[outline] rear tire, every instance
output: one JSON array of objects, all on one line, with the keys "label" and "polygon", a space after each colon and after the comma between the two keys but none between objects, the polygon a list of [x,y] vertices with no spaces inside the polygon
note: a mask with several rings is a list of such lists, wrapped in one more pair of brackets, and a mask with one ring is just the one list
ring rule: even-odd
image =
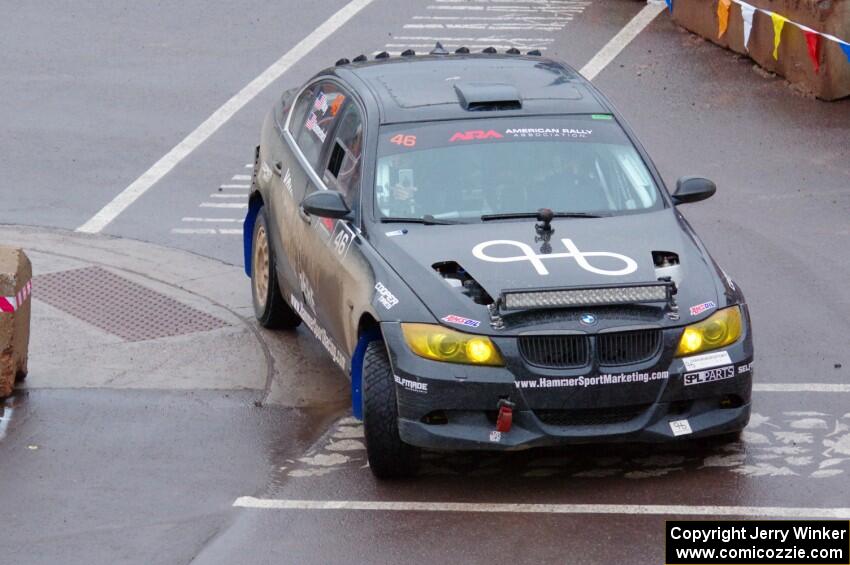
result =
[{"label": "rear tire", "polygon": [[251,283],[253,303],[256,318],[262,327],[273,329],[295,329],[302,321],[297,314],[286,302],[281,294],[279,287],[276,268],[276,261],[269,234],[266,209],[263,205],[258,212],[254,226],[254,232],[252,236],[252,248]]},{"label": "rear tire", "polygon": [[417,473],[420,461],[420,449],[405,443],[400,438],[398,428],[398,414],[396,392],[392,371],[384,342],[374,341],[368,344],[363,363],[363,409],[364,431],[368,461],[373,475],[379,479],[394,479],[412,477]]}]

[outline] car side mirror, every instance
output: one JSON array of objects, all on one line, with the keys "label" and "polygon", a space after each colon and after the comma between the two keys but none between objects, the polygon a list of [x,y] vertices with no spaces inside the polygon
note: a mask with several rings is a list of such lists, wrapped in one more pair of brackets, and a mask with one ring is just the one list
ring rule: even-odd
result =
[{"label": "car side mirror", "polygon": [[311,193],[304,198],[301,203],[301,208],[308,214],[326,218],[341,219],[345,219],[350,217],[351,211],[345,201],[343,196],[340,192],[333,190],[318,190]]},{"label": "car side mirror", "polygon": [[685,176],[678,179],[676,190],[672,196],[674,204],[690,203],[704,200],[712,196],[716,191],[716,184],[707,178]]}]

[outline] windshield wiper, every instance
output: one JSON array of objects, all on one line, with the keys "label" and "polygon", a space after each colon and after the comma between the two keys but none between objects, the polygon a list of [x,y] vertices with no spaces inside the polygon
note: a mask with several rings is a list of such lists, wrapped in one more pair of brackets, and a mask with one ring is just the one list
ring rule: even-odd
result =
[{"label": "windshield wiper", "polygon": [[[482,221],[510,219],[520,219],[527,218],[538,219],[539,212],[522,212],[520,213],[486,214],[481,216]],[[559,218],[599,218],[604,215],[584,212],[555,212],[552,217]]]},{"label": "windshield wiper", "polygon": [[427,215],[420,218],[408,217],[381,217],[380,220],[383,223],[418,223],[426,225],[449,225],[458,224],[463,222],[452,220],[435,218],[429,215]]}]

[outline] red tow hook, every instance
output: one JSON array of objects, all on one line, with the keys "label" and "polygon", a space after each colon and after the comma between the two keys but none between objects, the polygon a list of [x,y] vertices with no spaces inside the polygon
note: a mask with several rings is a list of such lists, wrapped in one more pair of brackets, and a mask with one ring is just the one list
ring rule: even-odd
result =
[{"label": "red tow hook", "polygon": [[512,425],[513,411],[515,404],[505,399],[501,399],[498,404],[498,414],[496,424],[496,429],[498,432],[505,433],[510,431]]}]

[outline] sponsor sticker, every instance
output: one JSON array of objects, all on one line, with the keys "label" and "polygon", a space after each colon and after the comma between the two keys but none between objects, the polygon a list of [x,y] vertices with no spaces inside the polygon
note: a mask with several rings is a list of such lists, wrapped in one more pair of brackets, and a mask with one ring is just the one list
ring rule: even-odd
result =
[{"label": "sponsor sticker", "polygon": [[450,314],[440,319],[447,323],[450,323],[475,328],[480,326],[480,321],[456,315]]},{"label": "sponsor sticker", "polygon": [[687,371],[696,371],[726,365],[731,365],[732,361],[727,351],[723,351],[713,352],[705,354],[682,358],[682,361]]},{"label": "sponsor sticker", "polygon": [[738,366],[737,370],[738,374],[743,374],[748,373],[752,371],[752,368],[753,362],[752,362]]},{"label": "sponsor sticker", "polygon": [[695,305],[690,307],[689,311],[691,316],[696,316],[701,314],[706,311],[716,308],[716,303],[713,301],[708,301],[701,304]]},{"label": "sponsor sticker", "polygon": [[380,282],[377,282],[374,287],[377,293],[377,299],[388,311],[400,301]]},{"label": "sponsor sticker", "polygon": [[315,312],[315,304],[314,293],[306,274],[302,272],[298,272],[298,277],[299,285],[305,300],[310,309]]},{"label": "sponsor sticker", "polygon": [[563,128],[514,128],[506,130],[505,135],[512,137],[549,137],[582,139],[590,136],[593,130],[587,129]]},{"label": "sponsor sticker", "polygon": [[490,441],[493,442],[500,442],[501,440],[501,435],[502,435],[500,431],[491,431],[489,437]]},{"label": "sponsor sticker", "polygon": [[[580,268],[595,274],[609,276],[625,276],[638,270],[637,262],[630,257],[617,253],[601,251],[581,252],[571,239],[564,237],[561,241],[567,252],[537,254],[531,246],[523,242],[512,240],[495,240],[482,242],[473,247],[472,254],[480,260],[498,263],[504,263],[528,261],[540,276],[546,276],[550,274],[543,260],[560,259],[573,259]],[[619,269],[603,269],[592,265],[588,259],[590,257],[608,257],[623,263],[623,267]],[[493,256],[484,252],[491,247],[513,247],[517,249],[519,254],[512,256]]]},{"label": "sponsor sticker", "polygon": [[394,375],[394,380],[397,384],[401,386],[406,390],[413,392],[427,394],[428,390],[428,383],[424,383],[400,377],[398,375]]},{"label": "sponsor sticker", "polygon": [[385,232],[386,237],[394,237],[404,235],[408,233],[408,229],[401,229],[397,230]]},{"label": "sponsor sticker", "polygon": [[344,370],[346,369],[346,357],[329,336],[325,329],[321,326],[313,315],[309,312],[295,295],[290,293],[290,303],[292,307],[308,328],[320,342],[336,363]]},{"label": "sponsor sticker", "polygon": [[262,162],[260,167],[259,178],[264,184],[269,182],[272,177],[272,171],[266,162]]},{"label": "sponsor sticker", "polygon": [[690,425],[687,419],[681,420],[669,421],[670,428],[674,436],[688,435],[693,433]]},{"label": "sponsor sticker", "polygon": [[721,367],[709,369],[693,373],[686,373],[684,376],[684,383],[686,386],[707,383],[732,378],[737,374],[734,366],[726,366],[725,367]]},{"label": "sponsor sticker", "polygon": [[515,386],[520,389],[578,388],[584,388],[593,386],[635,383],[647,383],[653,381],[669,379],[669,371],[637,372],[610,374],[600,374],[596,376],[585,376],[562,378],[554,378],[540,377],[536,379],[524,380],[515,380]]},{"label": "sponsor sticker", "polygon": [[289,168],[286,168],[285,174],[283,178],[283,182],[285,186],[291,195],[293,192],[291,172]]},{"label": "sponsor sticker", "polygon": [[487,131],[483,130],[471,130],[463,132],[457,132],[453,134],[449,140],[449,142],[493,139],[500,139],[504,137],[503,135],[491,129]]}]

